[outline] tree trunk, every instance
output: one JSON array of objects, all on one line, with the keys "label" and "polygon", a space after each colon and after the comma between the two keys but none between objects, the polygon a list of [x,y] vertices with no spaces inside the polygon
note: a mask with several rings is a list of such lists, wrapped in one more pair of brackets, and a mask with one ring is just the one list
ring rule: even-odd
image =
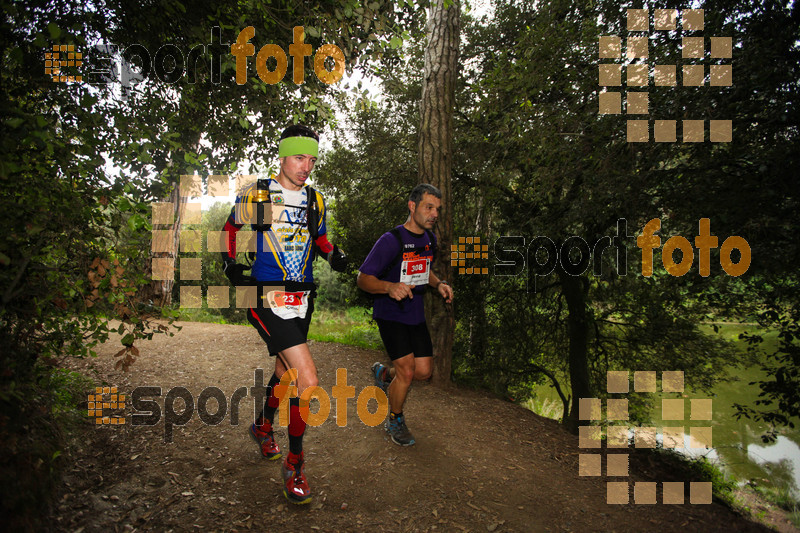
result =
[{"label": "tree trunk", "polygon": [[[179,259],[180,232],[182,228],[182,217],[184,208],[189,196],[183,196],[180,191],[181,173],[174,170],[178,168],[187,168],[183,162],[183,151],[173,153],[173,159],[166,164],[171,176],[175,181],[167,201],[173,205],[173,225],[154,225],[152,229],[171,230],[171,245],[172,252],[150,252],[150,269],[152,276],[152,259],[159,257],[172,257],[174,262],[173,274],[177,276],[177,270]],[[163,307],[172,305],[172,296],[175,280],[173,275],[173,280],[152,280],[148,289],[149,293],[148,297],[156,307]],[[196,152],[200,149],[199,139],[195,133],[194,138],[187,143],[189,150]],[[182,136],[186,138],[191,135],[187,133]]]},{"label": "tree trunk", "polygon": [[[435,0],[429,12],[422,93],[418,170],[420,183],[430,183],[442,191],[442,211],[444,216],[440,218],[436,228],[439,250],[433,269],[441,279],[452,279],[449,254],[453,239],[451,186],[453,118],[459,47],[460,7],[457,0],[452,1],[448,7],[444,8],[444,0]],[[445,387],[450,384],[452,351],[455,322],[452,310],[438,295],[426,296],[426,312],[433,343],[434,355],[433,383]]]},{"label": "tree trunk", "polygon": [[571,391],[571,406],[569,416],[564,418],[563,424],[573,433],[577,433],[577,429],[580,424],[579,415],[579,399],[592,397],[589,380],[588,363],[588,329],[585,280],[582,276],[571,276],[558,267],[563,292],[568,306],[569,364]]},{"label": "tree trunk", "polygon": [[[179,240],[182,221],[183,210],[182,205],[186,203],[187,197],[181,195],[180,186],[180,181],[178,181],[172,191],[169,200],[174,206],[174,223],[172,227],[172,242],[174,251],[173,255],[177,274],[177,269],[179,258]],[[172,301],[172,293],[175,280],[166,280],[162,281],[162,296],[161,305],[162,307],[171,305]]]},{"label": "tree trunk", "polygon": [[[468,354],[472,360],[484,360],[487,350],[487,339],[490,333],[487,312],[487,292],[474,284],[475,280],[469,280],[473,282],[470,286],[472,291],[470,301],[470,309],[468,310],[469,322]],[[482,187],[477,187],[473,190],[477,200],[476,211],[476,216],[473,235],[482,236],[491,234],[491,221],[485,209],[485,194]],[[482,283],[484,278],[480,277]]]}]

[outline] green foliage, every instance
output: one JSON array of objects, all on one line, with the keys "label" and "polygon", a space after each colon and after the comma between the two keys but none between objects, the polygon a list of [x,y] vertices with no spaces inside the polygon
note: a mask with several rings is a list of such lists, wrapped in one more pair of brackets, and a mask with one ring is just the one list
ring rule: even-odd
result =
[{"label": "green foliage", "polygon": [[739,336],[748,342],[748,349],[751,353],[758,354],[763,362],[761,366],[767,377],[759,382],[751,382],[750,386],[757,384],[761,391],[755,403],[756,408],[734,403],[737,419],[743,416],[768,423],[771,428],[761,437],[764,442],[776,441],[779,426],[795,427],[795,422],[800,416],[800,340],[800,313],[794,299],[785,299],[782,303],[775,302],[770,305],[758,316],[759,324],[768,330],[776,331],[778,340],[776,347],[765,341],[765,336],[757,333],[743,333]]},{"label": "green foliage", "polygon": [[318,258],[313,263],[314,280],[317,285],[317,298],[314,305],[319,309],[345,310],[349,312],[349,308],[357,303],[359,299],[359,294],[354,282],[355,278],[355,271],[360,264],[353,256],[351,250],[344,245],[342,236],[346,226],[340,223],[341,218],[337,208],[337,204],[326,197],[326,224],[328,232],[328,240],[337,245],[347,254],[350,262],[346,272],[340,273],[333,270],[325,260]]},{"label": "green foliage", "polygon": [[74,423],[80,420],[85,420],[85,412],[79,405],[87,400],[87,395],[95,385],[94,381],[77,372],[61,368],[56,368],[50,374],[44,387],[52,391],[53,400],[52,411],[58,423]]},{"label": "green foliage", "polygon": [[245,319],[239,321],[230,321],[223,317],[219,309],[193,308],[180,308],[175,311],[177,314],[177,319],[181,321],[223,324],[250,325]]},{"label": "green foliage", "polygon": [[[459,276],[455,279],[457,323],[453,364],[454,377],[524,401],[537,382],[558,385],[564,406],[574,406],[575,395],[603,396],[605,373],[610,370],[684,370],[688,387],[705,390],[724,377],[722,366],[750,363],[753,356],[732,357],[729,342],[699,327],[705,320],[753,318],[765,302],[780,300],[783,315],[797,303],[796,292],[787,288],[798,249],[787,233],[798,185],[788,177],[797,171],[797,108],[789,97],[797,79],[796,20],[788,22],[795,7],[744,5],[729,13],[707,8],[706,31],[718,35],[743,35],[743,49],[734,48],[734,60],[748,66],[733,88],[691,92],[651,86],[650,107],[681,118],[734,118],[736,143],[628,143],[620,116],[600,116],[597,111],[598,36],[624,33],[624,14],[618,3],[554,0],[540,4],[510,1],[497,3],[494,20],[464,23],[463,70],[457,93],[453,170],[453,213],[455,235],[479,235],[491,245],[497,236],[520,235],[527,246],[536,236],[547,236],[558,245],[571,236],[581,237],[592,249],[602,238],[616,236],[618,219],[627,220],[627,235],[634,235],[651,218],[662,218],[662,243],[672,235],[695,236],[700,218],[710,218],[721,243],[729,235],[743,235],[753,246],[752,270],[737,280],[720,269],[718,249],[710,254],[711,276],[699,276],[696,260],[688,275],[677,277],[665,273],[657,250],[653,277],[641,276],[641,254],[633,238],[623,238],[625,257],[618,273],[614,249],[601,255],[602,274],[571,276],[558,267],[549,276],[532,277],[532,259],[524,247],[516,246],[528,269],[488,277]],[[338,139],[317,176],[334,197],[343,223],[342,234],[346,248],[361,260],[379,234],[405,218],[404,194],[416,181],[418,69],[384,69],[384,98],[379,104],[357,100],[346,103],[353,116],[352,128]],[[784,394],[778,412],[794,405],[790,391],[800,390],[790,360],[777,358],[773,376]],[[680,51],[665,31],[651,38],[650,56],[661,64],[681,64]],[[648,419],[648,400],[632,403],[632,413],[639,421]],[[407,65],[418,65],[420,55],[412,39],[408,44]],[[770,94],[764,107],[744,94]],[[775,57],[780,70],[757,60],[764,56]],[[787,339],[797,335],[784,324]],[[771,259],[756,264],[756,254]],[[777,399],[775,387],[764,393]]]},{"label": "green foliage", "polygon": [[319,259],[314,262],[314,279],[317,285],[317,298],[314,305],[320,308],[344,310],[349,311],[349,306],[356,302],[358,296],[353,277],[350,274],[338,273],[332,270],[330,266],[326,261]]},{"label": "green foliage", "polygon": [[796,528],[800,528],[800,511],[793,511],[789,516],[789,518],[792,523]]},{"label": "green foliage", "polygon": [[[409,129],[387,110],[380,110],[370,105],[357,110],[353,118],[357,141],[353,147],[346,147],[339,138],[333,142],[334,150],[326,156],[315,171],[315,179],[336,205],[337,232],[342,244],[351,260],[352,275],[363,261],[380,235],[397,225],[404,223],[408,213],[406,201],[410,191],[416,183],[416,139]],[[345,137],[347,132],[338,132],[337,136]]]},{"label": "green foliage", "polygon": [[521,402],[522,406],[535,413],[546,418],[557,420],[561,419],[563,412],[563,407],[559,402],[545,398],[540,399],[536,398],[530,398]]}]

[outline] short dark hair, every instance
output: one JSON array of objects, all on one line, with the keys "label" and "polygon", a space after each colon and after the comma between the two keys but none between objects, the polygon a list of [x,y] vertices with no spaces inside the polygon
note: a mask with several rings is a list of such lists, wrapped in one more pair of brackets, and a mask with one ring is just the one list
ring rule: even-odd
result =
[{"label": "short dark hair", "polygon": [[429,194],[439,199],[443,198],[440,190],[431,184],[424,183],[418,185],[413,188],[408,199],[412,201],[416,206],[422,198],[425,193]]},{"label": "short dark hair", "polygon": [[280,136],[279,140],[291,137],[309,137],[314,139],[319,143],[319,137],[317,133],[309,127],[301,124],[296,124],[290,126],[283,130]]}]

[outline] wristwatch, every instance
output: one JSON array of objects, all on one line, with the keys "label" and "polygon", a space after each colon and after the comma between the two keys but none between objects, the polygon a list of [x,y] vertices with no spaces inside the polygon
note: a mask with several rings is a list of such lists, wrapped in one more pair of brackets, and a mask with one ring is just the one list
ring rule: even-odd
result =
[{"label": "wristwatch", "polygon": [[439,286],[442,284],[449,285],[449,283],[445,280],[440,280],[439,283],[436,288],[438,291]]}]

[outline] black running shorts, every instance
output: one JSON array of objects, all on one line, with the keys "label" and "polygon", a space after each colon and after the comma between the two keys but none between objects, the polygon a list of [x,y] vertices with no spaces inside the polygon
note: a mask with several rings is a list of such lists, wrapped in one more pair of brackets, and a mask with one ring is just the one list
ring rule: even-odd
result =
[{"label": "black running shorts", "polygon": [[394,321],[376,318],[381,338],[391,360],[395,360],[412,353],[415,357],[432,357],[433,353],[432,343],[427,326],[425,322],[415,325],[409,325]]},{"label": "black running shorts", "polygon": [[277,316],[270,307],[262,308],[250,308],[247,312],[248,321],[253,325],[266,343],[271,356],[276,356],[279,352],[291,347],[306,343],[310,323],[314,308],[313,298],[309,298],[308,307],[305,318],[298,318],[284,319]]}]

